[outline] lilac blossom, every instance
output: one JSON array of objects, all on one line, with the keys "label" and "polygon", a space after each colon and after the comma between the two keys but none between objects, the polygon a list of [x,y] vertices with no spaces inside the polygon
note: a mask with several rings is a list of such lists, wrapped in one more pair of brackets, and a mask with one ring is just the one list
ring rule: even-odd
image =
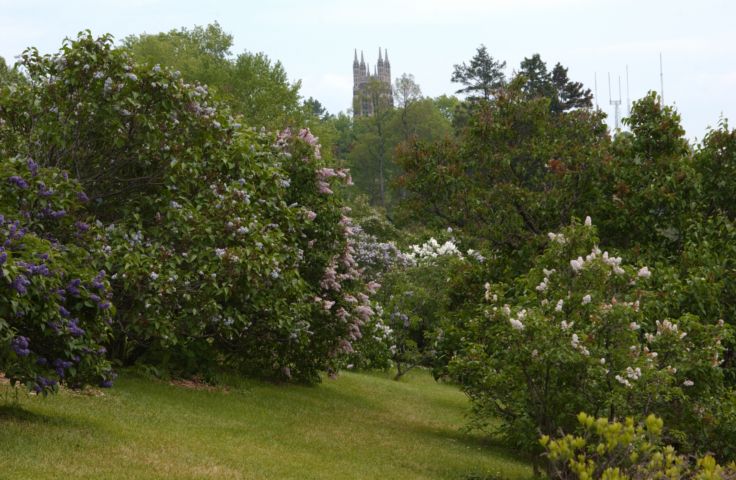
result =
[{"label": "lilac blossom", "polygon": [[15,175],[8,178],[9,183],[10,183],[21,189],[27,189],[29,185],[28,184],[22,177]]},{"label": "lilac blossom", "polygon": [[69,323],[69,331],[72,336],[79,337],[84,335],[85,334],[85,330],[78,326],[77,321],[78,323],[78,319],[72,319]]},{"label": "lilac blossom", "polygon": [[21,274],[19,275],[12,281],[11,286],[13,288],[21,295],[27,294],[27,288],[31,283],[26,276]]},{"label": "lilac blossom", "polygon": [[29,158],[27,162],[27,166],[32,176],[32,177],[36,177],[38,173],[39,166],[37,162],[36,162],[32,159]]},{"label": "lilac blossom", "polygon": [[18,356],[25,357],[30,354],[29,345],[29,341],[28,337],[23,336],[19,336],[14,338],[11,342],[11,347]]}]

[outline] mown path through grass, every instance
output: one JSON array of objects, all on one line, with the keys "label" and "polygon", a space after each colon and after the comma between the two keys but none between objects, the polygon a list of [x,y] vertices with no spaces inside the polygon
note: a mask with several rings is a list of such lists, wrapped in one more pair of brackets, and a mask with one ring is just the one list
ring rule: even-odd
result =
[{"label": "mown path through grass", "polygon": [[524,478],[530,476],[530,468],[503,449],[483,441],[482,437],[460,433],[468,407],[467,399],[454,387],[435,383],[427,373],[418,372],[397,383],[387,374],[344,373],[336,380],[327,380],[315,387],[273,385],[251,382],[225,390],[199,390],[123,375],[114,389],[104,392],[104,396],[88,396],[68,392],[46,399],[21,396],[20,407],[0,406],[0,479],[75,479],[399,479],[464,479],[468,474],[485,475],[496,473],[501,478]]}]

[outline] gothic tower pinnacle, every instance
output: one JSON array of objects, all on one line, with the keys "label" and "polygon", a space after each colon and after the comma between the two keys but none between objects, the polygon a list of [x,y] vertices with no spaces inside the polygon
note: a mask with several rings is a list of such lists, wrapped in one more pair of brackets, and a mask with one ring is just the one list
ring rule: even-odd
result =
[{"label": "gothic tower pinnacle", "polygon": [[[378,48],[378,59],[372,71],[369,63],[365,62],[364,54],[361,49],[360,61],[358,62],[357,49],[354,49],[353,72],[353,111],[355,116],[372,116],[377,105],[373,103],[378,102],[383,106],[393,106],[393,99],[391,85],[391,77],[390,66],[387,49]],[[376,94],[376,83],[380,85],[378,98]]]}]

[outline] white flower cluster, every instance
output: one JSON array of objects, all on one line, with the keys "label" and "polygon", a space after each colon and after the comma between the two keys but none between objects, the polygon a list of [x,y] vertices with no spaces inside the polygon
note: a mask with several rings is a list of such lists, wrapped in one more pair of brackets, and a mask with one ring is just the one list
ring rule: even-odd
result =
[{"label": "white flower cluster", "polygon": [[536,290],[541,293],[547,290],[549,286],[549,278],[552,274],[556,272],[556,270],[554,269],[549,270],[545,268],[544,270],[543,268],[544,278],[540,284],[536,286]]},{"label": "white flower cluster", "polygon": [[[571,339],[571,346],[582,354],[586,356],[589,356],[590,354],[589,350],[581,343],[579,338],[577,334],[573,333]],[[572,324],[569,325],[572,326]]]},{"label": "white flower cluster", "polygon": [[630,367],[627,367],[626,371],[626,375],[629,379],[634,380],[638,380],[641,376],[641,369],[638,367],[634,368]]},{"label": "white flower cluster", "polygon": [[486,301],[494,303],[498,301],[498,295],[492,292],[492,287],[490,283],[486,282],[484,286],[485,290],[484,297]]},{"label": "white flower cluster", "polygon": [[[527,315],[526,309],[522,309],[517,313],[516,318],[510,318],[509,321],[512,327],[516,330],[521,331],[525,329],[525,326],[523,322]],[[504,305],[503,312],[510,316],[511,312],[509,305]]]},{"label": "white flower cluster", "polygon": [[[570,265],[574,273],[578,273],[585,268],[588,263],[600,257],[603,263],[611,267],[614,273],[618,275],[625,273],[625,272],[621,266],[622,258],[610,256],[607,251],[602,252],[596,245],[590,253],[584,258],[580,256],[576,259],[570,260]],[[641,270],[646,270],[646,275],[649,276],[649,271],[645,267]]]},{"label": "white flower cluster", "polygon": [[620,375],[616,375],[614,378],[621,384],[628,388],[632,388],[633,386],[632,382],[638,381],[641,377],[642,373],[639,367],[634,368],[629,367],[625,371],[625,376]]},{"label": "white flower cluster", "polygon": [[421,245],[411,245],[409,248],[409,252],[406,256],[411,260],[416,261],[434,258],[447,255],[454,256],[461,258],[464,256],[452,241],[448,241],[441,245],[435,238],[430,238],[428,241]]},{"label": "white flower cluster", "polygon": [[643,266],[637,273],[638,277],[643,278],[649,278],[651,275],[651,273],[647,266]]},{"label": "white flower cluster", "polygon": [[555,311],[558,312],[562,312],[564,305],[564,301],[563,299],[559,299],[555,307]]},{"label": "white flower cluster", "polygon": [[[657,320],[656,323],[657,331],[656,335],[659,336],[668,333],[678,334],[678,325],[673,323],[669,320],[665,320],[661,321]],[[686,332],[679,332],[679,337],[680,339],[684,338],[687,334]],[[647,340],[655,338],[650,334],[647,336]]]},{"label": "white flower cluster", "polygon": [[565,244],[567,240],[563,233],[556,234],[558,233],[549,232],[548,235],[548,239],[549,237],[550,241],[554,241],[562,245],[564,245]]},{"label": "white flower cluster", "polygon": [[481,253],[477,251],[472,249],[468,249],[467,252],[467,256],[474,259],[480,263],[481,263],[485,262],[485,258]]}]

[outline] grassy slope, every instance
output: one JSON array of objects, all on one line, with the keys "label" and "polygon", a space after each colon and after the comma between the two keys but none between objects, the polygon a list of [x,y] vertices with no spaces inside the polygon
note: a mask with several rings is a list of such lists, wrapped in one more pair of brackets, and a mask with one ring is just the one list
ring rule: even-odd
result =
[{"label": "grassy slope", "polygon": [[394,382],[387,375],[347,373],[316,387],[286,386],[252,383],[225,391],[194,390],[136,378],[120,378],[115,388],[98,397],[67,393],[48,399],[22,396],[22,409],[0,405],[0,478],[97,478],[144,479],[152,478],[294,479],[464,479],[466,475],[498,473],[504,478],[529,477],[530,469],[504,451],[473,436],[459,433],[468,405],[463,395],[451,386],[437,384],[427,375],[418,371],[406,381]]}]

